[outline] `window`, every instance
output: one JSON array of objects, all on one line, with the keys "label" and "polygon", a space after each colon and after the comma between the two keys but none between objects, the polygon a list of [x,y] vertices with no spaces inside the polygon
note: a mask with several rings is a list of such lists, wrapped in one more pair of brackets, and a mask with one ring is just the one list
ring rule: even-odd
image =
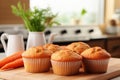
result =
[{"label": "window", "polygon": [[[58,13],[58,17],[55,19],[57,20],[63,25],[72,25],[77,24],[88,25],[93,24],[91,25],[96,24],[100,24],[104,22],[104,0],[30,0],[30,7],[32,10],[35,6],[39,8],[45,8],[50,7],[53,13]],[[82,9],[84,9],[88,12],[86,14],[82,16],[81,13]]]}]

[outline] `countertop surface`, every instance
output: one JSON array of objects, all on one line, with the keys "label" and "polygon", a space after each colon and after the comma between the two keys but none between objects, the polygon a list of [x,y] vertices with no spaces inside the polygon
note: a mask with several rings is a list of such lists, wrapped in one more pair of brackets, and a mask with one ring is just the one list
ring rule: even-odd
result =
[{"label": "countertop surface", "polygon": [[75,36],[71,37],[62,37],[56,38],[52,41],[55,42],[66,42],[79,41],[87,41],[94,40],[105,39],[109,39],[120,38],[120,35],[112,35],[104,34],[102,35],[92,35],[86,36],[74,37]]},{"label": "countertop surface", "polygon": [[[96,34],[87,33],[85,32],[84,34],[83,33],[81,34],[80,32],[79,34],[73,35],[73,33],[71,33],[71,35],[61,35],[59,34],[55,36],[55,39],[53,40],[53,42],[67,42],[67,41],[89,41],[89,40],[96,40],[96,39],[108,39],[108,38],[117,38],[120,37],[120,34],[116,34],[116,35],[103,34],[101,33],[101,34],[98,34],[99,32],[97,32],[97,33],[95,32]],[[28,31],[24,28],[24,25],[21,24],[18,24],[18,25],[11,25],[9,24],[9,25],[0,25],[0,32],[3,33],[5,32],[5,33],[10,33],[13,34],[14,33],[14,34],[22,34],[25,40],[27,39],[28,36]],[[96,31],[96,28],[97,26],[94,25],[94,27],[91,26],[89,27],[89,26],[88,27],[87,26],[86,27],[85,26],[84,27],[81,26],[81,27],[78,26],[78,27],[75,27],[73,28],[73,26],[70,27],[70,26],[65,28],[65,27],[58,27],[58,26],[57,27],[52,27],[51,30],[53,29],[53,33],[54,33],[54,30],[56,32],[59,33],[59,31],[61,31],[61,30],[70,30],[68,28],[74,29],[70,31],[72,32],[75,30],[74,28],[76,28],[76,29],[82,29],[82,28],[86,28],[87,31],[87,28],[89,29],[90,28],[90,29],[94,29],[95,28],[95,30],[94,31]],[[46,40],[48,40],[48,39],[50,35],[47,35],[47,36],[45,35],[46,36]],[[92,28],[90,28],[90,27],[92,27]],[[60,28],[59,30],[58,28]],[[15,26],[13,27],[13,26]],[[99,30],[98,30],[99,31]],[[70,33],[69,33],[70,34]]]}]

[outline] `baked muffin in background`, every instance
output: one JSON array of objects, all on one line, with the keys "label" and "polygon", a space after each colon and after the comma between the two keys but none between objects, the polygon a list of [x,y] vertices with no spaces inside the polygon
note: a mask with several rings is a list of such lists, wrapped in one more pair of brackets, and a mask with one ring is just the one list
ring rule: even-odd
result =
[{"label": "baked muffin in background", "polygon": [[51,51],[52,53],[52,54],[56,52],[57,51],[61,50],[68,49],[67,46],[61,46],[54,44],[47,44],[43,46],[45,50],[46,49],[47,49]]},{"label": "baked muffin in background", "polygon": [[103,73],[107,71],[109,60],[111,56],[108,52],[100,47],[94,47],[92,48],[86,49],[85,51],[81,53],[81,55],[83,58],[83,62],[85,71],[91,73]]},{"label": "baked muffin in background", "polygon": [[36,73],[37,72],[44,72],[49,71],[50,67],[50,60],[51,54],[52,52],[48,50],[43,48],[44,47],[38,46],[40,47],[34,47],[30,48],[23,53],[22,56],[24,64],[25,70],[28,72]]},{"label": "baked muffin in background", "polygon": [[63,45],[65,46],[60,46],[60,50],[68,49],[67,46]]},{"label": "baked muffin in background", "polygon": [[67,75],[70,75],[77,74],[79,71],[80,66],[81,68],[82,61],[82,57],[78,54],[70,50],[66,49],[58,51],[53,54],[52,54],[51,58],[52,68],[54,73],[60,75],[65,75],[63,76]]},{"label": "baked muffin in background", "polygon": [[87,44],[83,42],[74,42],[70,44],[66,47],[69,49],[79,54],[80,54],[85,50],[91,47]]},{"label": "baked muffin in background", "polygon": [[53,52],[53,53],[61,49],[59,45],[51,44],[46,44],[43,46],[46,50],[47,49]]}]

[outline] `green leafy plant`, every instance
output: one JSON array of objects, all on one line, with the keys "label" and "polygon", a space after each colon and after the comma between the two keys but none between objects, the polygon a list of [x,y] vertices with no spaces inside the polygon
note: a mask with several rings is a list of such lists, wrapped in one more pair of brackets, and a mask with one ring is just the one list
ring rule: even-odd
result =
[{"label": "green leafy plant", "polygon": [[23,5],[19,2],[18,2],[17,6],[12,5],[11,7],[12,9],[13,14],[15,14],[17,16],[21,17],[24,22],[25,26],[26,29],[32,32],[44,31],[47,27],[50,27],[54,25],[55,24],[59,25],[60,24],[56,21],[55,20],[56,16],[57,18],[57,14],[54,14],[52,13],[50,8],[42,9],[34,8],[33,12],[32,10],[25,10],[25,5],[21,6]]},{"label": "green leafy plant", "polygon": [[75,13],[77,12],[73,13],[72,17],[74,21],[75,26],[76,25],[80,25],[80,21],[81,22],[83,17],[87,12],[84,8],[79,12],[81,13]]},{"label": "green leafy plant", "polygon": [[80,12],[81,16],[83,16],[88,12],[84,9],[82,9],[81,14]]}]

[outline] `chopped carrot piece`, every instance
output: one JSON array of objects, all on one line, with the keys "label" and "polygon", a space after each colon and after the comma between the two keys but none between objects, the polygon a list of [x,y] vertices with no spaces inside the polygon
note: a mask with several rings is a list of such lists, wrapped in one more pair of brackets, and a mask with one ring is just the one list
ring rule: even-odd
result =
[{"label": "chopped carrot piece", "polygon": [[23,51],[18,51],[20,52],[17,52],[11,55],[6,57],[1,60],[0,61],[0,67],[4,66],[6,64],[15,60],[19,58],[22,58],[22,55]]},{"label": "chopped carrot piece", "polygon": [[5,65],[0,69],[2,70],[6,70],[13,69],[24,66],[23,61],[23,59],[21,58],[17,59],[16,60]]}]

